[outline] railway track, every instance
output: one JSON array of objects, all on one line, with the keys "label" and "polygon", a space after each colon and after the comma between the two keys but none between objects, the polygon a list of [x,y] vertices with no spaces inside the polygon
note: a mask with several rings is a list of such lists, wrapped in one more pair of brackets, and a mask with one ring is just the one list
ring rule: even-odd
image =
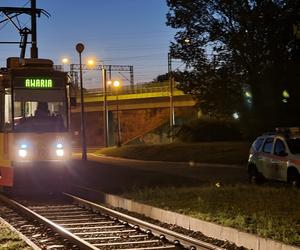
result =
[{"label": "railway track", "polygon": [[[143,249],[147,250],[156,249],[177,249],[222,250],[223,248],[217,247],[199,240],[194,239],[155,225],[127,215],[97,204],[82,199],[69,194],[63,194],[68,200],[61,202],[28,202],[30,201],[19,202],[10,199],[4,196],[0,196],[0,200],[8,206],[6,213],[3,217],[10,223],[14,222],[15,226],[18,230],[18,225],[23,228],[41,228],[40,236],[44,234],[45,238],[34,242],[36,243],[42,242],[41,249],[117,249],[136,250]],[[30,235],[37,237],[38,234]],[[22,234],[29,236],[26,232]]]}]

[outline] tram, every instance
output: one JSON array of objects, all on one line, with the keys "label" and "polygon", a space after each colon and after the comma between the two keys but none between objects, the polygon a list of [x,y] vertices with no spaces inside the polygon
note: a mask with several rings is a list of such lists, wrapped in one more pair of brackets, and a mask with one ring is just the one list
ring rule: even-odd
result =
[{"label": "tram", "polygon": [[[52,61],[47,59],[31,59],[7,58],[7,68],[0,68],[0,173],[0,186],[13,187],[18,169],[26,168],[24,165],[36,164],[42,173],[45,163],[52,164],[64,163],[71,158],[70,137],[69,139],[68,83],[67,73],[55,70]],[[31,173],[27,171],[27,175]]]}]

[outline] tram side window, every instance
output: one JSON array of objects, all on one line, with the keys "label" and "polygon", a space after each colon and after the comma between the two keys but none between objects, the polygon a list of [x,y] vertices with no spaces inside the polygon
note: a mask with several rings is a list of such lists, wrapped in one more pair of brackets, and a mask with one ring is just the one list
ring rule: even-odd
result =
[{"label": "tram side window", "polygon": [[8,131],[12,129],[12,106],[11,97],[11,93],[9,89],[7,89],[5,90],[4,101],[4,130]]}]

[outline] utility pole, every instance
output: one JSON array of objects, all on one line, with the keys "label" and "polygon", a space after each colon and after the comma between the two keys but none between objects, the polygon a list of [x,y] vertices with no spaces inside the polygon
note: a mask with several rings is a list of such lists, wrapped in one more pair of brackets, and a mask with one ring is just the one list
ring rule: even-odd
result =
[{"label": "utility pole", "polygon": [[[36,0],[30,0],[31,4],[31,8],[19,7],[0,7],[0,16],[5,18],[2,21],[0,18],[0,24],[6,22],[10,22],[18,31],[21,37],[21,42],[0,42],[0,44],[15,44],[13,43],[20,44],[21,49],[20,58],[25,58],[26,51],[26,47],[27,43],[31,43],[32,45],[30,54],[31,58],[38,58],[37,37],[37,17],[40,17],[42,14],[49,18],[50,14],[46,11],[42,9],[36,9]],[[17,17],[23,14],[25,14],[31,17],[31,29],[23,25],[23,28]],[[28,42],[28,35],[31,35],[31,42]]]},{"label": "utility pole", "polygon": [[38,58],[38,54],[37,39],[37,31],[36,14],[36,0],[31,0],[31,33],[32,41],[31,54],[31,58]]}]

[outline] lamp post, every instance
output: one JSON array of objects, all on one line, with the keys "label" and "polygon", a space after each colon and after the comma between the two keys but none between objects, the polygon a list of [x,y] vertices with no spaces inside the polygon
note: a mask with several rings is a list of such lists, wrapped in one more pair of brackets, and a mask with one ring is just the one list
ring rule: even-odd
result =
[{"label": "lamp post", "polygon": [[80,89],[81,107],[81,127],[82,145],[82,160],[87,160],[87,152],[86,137],[85,126],[84,107],[84,101],[83,90],[83,86],[82,67],[82,56],[81,56],[84,49],[84,45],[82,43],[78,43],[76,46],[76,51],[77,51],[79,55],[80,73]]},{"label": "lamp post", "polygon": [[66,67],[65,69],[66,65],[68,65],[70,62],[69,58],[65,57],[61,59],[62,66],[62,70],[65,71],[66,71]]},{"label": "lamp post", "polygon": [[169,84],[169,88],[170,106],[169,104],[170,110],[170,117],[169,115],[170,122],[169,120],[170,128],[170,133],[171,133],[170,137],[170,141],[172,144],[173,140],[174,133],[175,119],[175,114],[173,97],[173,93],[174,81],[172,69],[172,60],[171,53],[168,53],[168,68]]},{"label": "lamp post", "polygon": [[117,146],[120,147],[121,147],[121,129],[120,122],[119,105],[118,94],[118,90],[120,86],[120,82],[119,81],[115,81],[114,80],[113,85],[116,89],[116,105],[117,121]]},{"label": "lamp post", "polygon": [[103,64],[102,66],[102,74],[103,88],[104,94],[103,92],[104,100],[103,104],[104,120],[104,137],[105,147],[108,147],[109,141],[109,133],[108,128],[109,130],[108,121],[108,116],[107,99],[107,81],[106,70]]},{"label": "lamp post", "polygon": [[[102,82],[103,86],[103,126],[104,147],[108,147],[109,141],[109,134],[108,117],[107,98],[107,72],[104,64],[103,61],[99,61],[101,62]],[[91,59],[89,60],[88,60],[87,64],[92,67],[93,66],[95,66],[97,60]]]}]

